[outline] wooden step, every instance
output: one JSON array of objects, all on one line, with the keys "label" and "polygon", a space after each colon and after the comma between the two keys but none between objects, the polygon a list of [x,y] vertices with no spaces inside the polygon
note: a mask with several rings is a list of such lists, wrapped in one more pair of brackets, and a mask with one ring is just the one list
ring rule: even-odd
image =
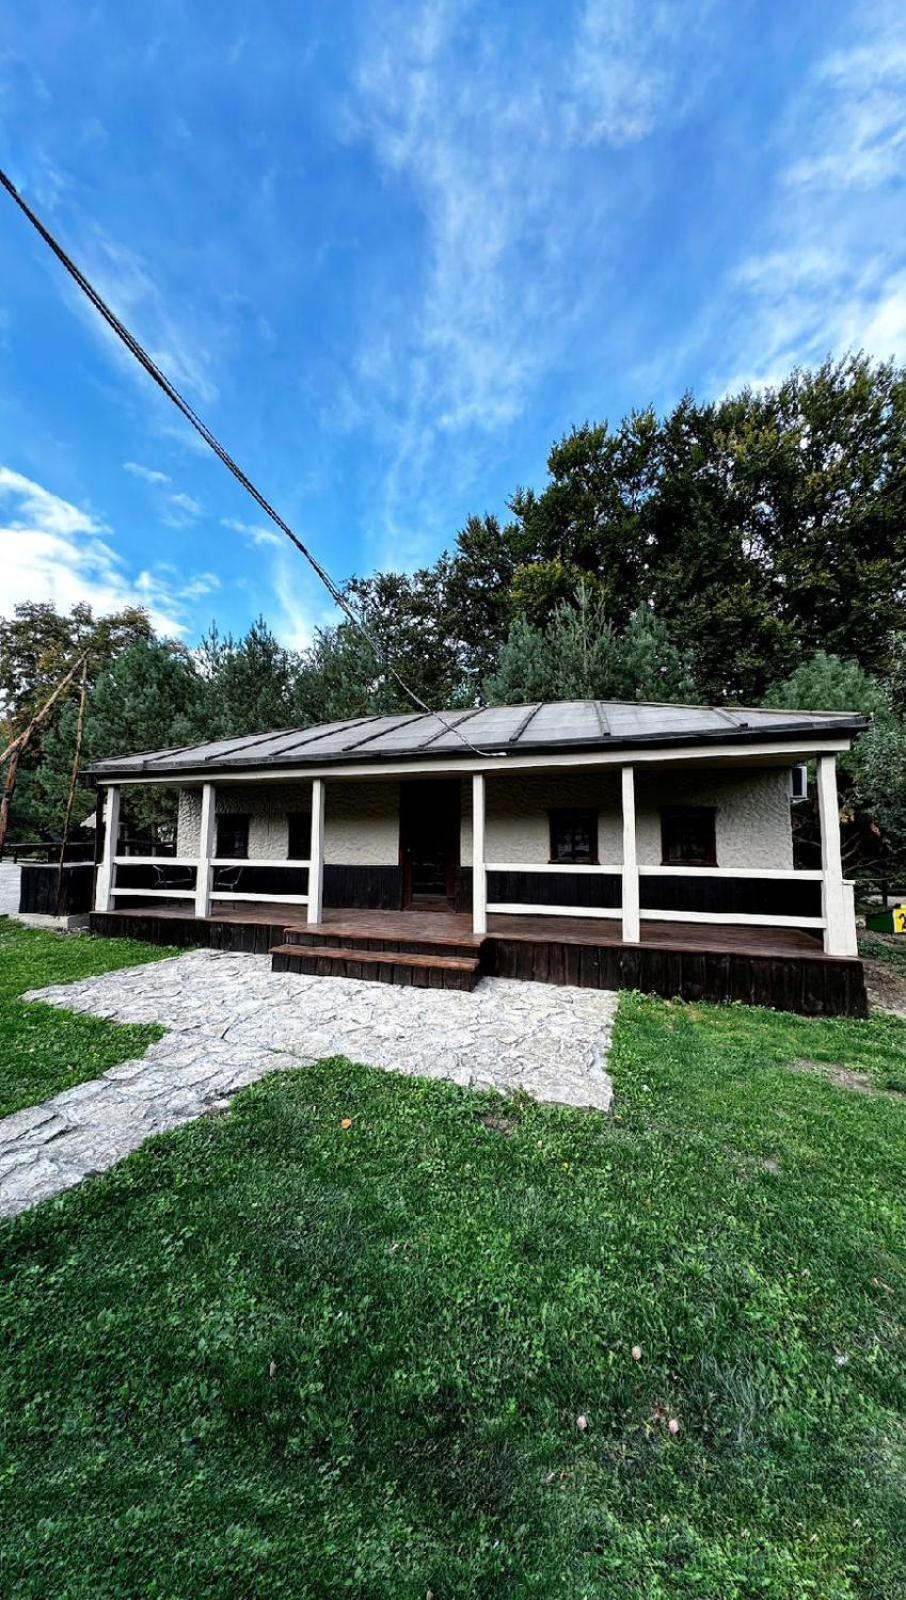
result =
[{"label": "wooden step", "polygon": [[333,975],[409,986],[471,990],[478,976],[479,964],[477,957],[465,958],[408,952],[364,949],[358,946],[337,946],[320,944],[309,946],[290,943],[274,947],[271,951],[273,971],[293,971],[308,975],[327,976]]},{"label": "wooden step", "polygon": [[302,949],[322,949],[341,948],[365,952],[425,955],[447,959],[476,960],[482,941],[470,936],[463,937],[429,938],[402,935],[394,936],[358,932],[352,929],[340,927],[329,931],[292,928],[284,929],[284,945]]}]

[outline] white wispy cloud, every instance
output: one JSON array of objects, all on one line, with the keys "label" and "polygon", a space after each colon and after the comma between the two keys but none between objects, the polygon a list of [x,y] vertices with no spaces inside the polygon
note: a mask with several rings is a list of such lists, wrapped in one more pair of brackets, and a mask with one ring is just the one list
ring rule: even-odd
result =
[{"label": "white wispy cloud", "polygon": [[[402,298],[395,284],[379,284],[352,383],[338,396],[338,415],[382,429],[389,440],[376,557],[407,565],[419,552],[420,535],[431,539],[430,501],[446,499],[451,477],[469,475],[498,434],[523,414],[539,382],[568,348],[591,298],[599,298],[607,278],[608,168],[600,166],[594,183],[587,162],[623,150],[685,114],[696,81],[705,73],[712,41],[693,6],[644,8],[638,0],[588,0],[563,20],[558,36],[546,39],[490,18],[469,0],[432,0],[417,7],[381,2],[363,46],[349,109],[348,136],[368,144],[396,195],[413,199],[423,219],[424,241]],[[600,238],[594,273],[588,273],[589,235]],[[699,78],[684,69],[697,49]]]},{"label": "white wispy cloud", "polygon": [[0,465],[0,568],[3,574],[3,608],[28,600],[44,600],[65,610],[77,603],[89,603],[98,614],[113,611],[129,605],[145,607],[155,628],[167,635],[186,633],[185,603],[219,587],[219,577],[211,573],[184,576],[176,567],[160,565],[133,573],[115,547],[113,531],[101,518],[8,467]]},{"label": "white wispy cloud", "polygon": [[308,565],[283,541],[283,547],[271,557],[268,577],[270,604],[268,611],[268,620],[281,643],[289,649],[302,650],[312,643],[317,628],[333,625],[341,618]]},{"label": "white wispy cloud", "polygon": [[233,517],[221,518],[221,525],[229,530],[240,534],[253,545],[258,546],[268,545],[280,548],[284,542],[283,537],[274,530],[264,526],[248,523]]},{"label": "white wispy cloud", "polygon": [[814,363],[850,349],[863,349],[880,360],[906,356],[906,251],[904,247],[902,176],[906,159],[906,13],[883,6],[861,10],[850,49],[838,48],[818,62],[792,104],[780,134],[780,163],[766,224],[728,276],[701,333],[720,350],[726,366],[713,365],[715,380],[727,388],[778,381],[795,365]]},{"label": "white wispy cloud", "polygon": [[[163,372],[179,387],[205,405],[217,400],[218,388],[212,376],[213,359],[197,319],[184,311],[180,318],[139,253],[117,241],[95,223],[85,224],[80,254],[87,276],[119,317],[127,324]],[[98,330],[123,363],[146,383],[138,365],[85,300],[80,296],[81,309],[92,327]]]},{"label": "white wispy cloud", "polygon": [[157,469],[153,469],[132,461],[127,461],[122,464],[124,470],[150,484],[159,485],[169,484],[172,480],[168,474]]},{"label": "white wispy cloud", "polygon": [[906,155],[906,32],[901,17],[882,24],[879,37],[870,45],[857,43],[849,50],[836,51],[822,61],[813,78],[815,97],[812,148],[793,161],[786,176],[790,185],[823,186],[834,189],[874,188],[889,181],[901,181]]},{"label": "white wispy cloud", "polygon": [[200,501],[195,497],[183,491],[178,491],[166,494],[164,519],[173,526],[185,526],[195,521],[201,516],[203,508]]},{"label": "white wispy cloud", "polygon": [[680,4],[651,6],[639,0],[586,0],[580,11],[571,54],[569,88],[565,110],[566,129],[584,143],[604,142],[618,148],[647,137],[666,116],[677,121],[696,79],[685,79],[680,65],[698,48],[702,65],[708,57],[703,45],[706,30],[712,26],[711,6],[705,3],[693,10]]}]

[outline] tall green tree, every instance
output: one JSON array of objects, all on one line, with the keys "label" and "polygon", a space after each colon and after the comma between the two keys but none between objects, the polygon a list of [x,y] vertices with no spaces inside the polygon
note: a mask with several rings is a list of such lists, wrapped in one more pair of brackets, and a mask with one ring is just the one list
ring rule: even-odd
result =
[{"label": "tall green tree", "polygon": [[773,389],[741,392],[707,404],[687,395],[661,420],[649,410],[632,414],[616,427],[584,423],[554,447],[548,461],[548,482],[540,491],[518,490],[510,501],[511,521],[470,518],[450,558],[447,593],[453,602],[467,675],[484,679],[515,615],[542,629],[576,586],[577,574],[605,596],[608,617],[619,629],[644,601],[694,652],[695,678],[705,699],[758,703],[769,686],[820,649],[851,658],[881,677],[894,669],[890,640],[906,616],[906,376],[902,369],[855,355],[792,375]]},{"label": "tall green tree", "polygon": [[458,644],[463,683],[475,695],[485,677],[492,672],[514,616],[520,612],[512,603],[511,590],[517,572],[527,566],[536,555],[518,519],[502,524],[494,515],[471,516],[458,535],[452,557],[444,557],[449,631]]},{"label": "tall green tree", "polygon": [[93,684],[118,653],[137,640],[150,640],[154,634],[146,611],[128,606],[119,612],[96,617],[88,605],[78,604],[68,613],[62,613],[49,603],[25,602],[15,606],[11,617],[0,618],[0,714],[10,726],[19,726],[39,707],[84,649],[90,650],[89,681]]},{"label": "tall green tree", "polygon": [[387,679],[387,689],[394,702],[390,709],[414,710],[413,702],[387,667],[391,664],[401,679],[427,703],[434,706],[454,704],[461,698],[464,642],[460,635],[457,613],[449,595],[449,561],[443,556],[433,568],[420,570],[411,575],[392,572],[376,574],[366,579],[353,579],[347,587],[347,596],[378,650],[371,669]]},{"label": "tall green tree", "polygon": [[582,586],[574,603],[560,602],[546,628],[538,628],[521,616],[512,624],[495,673],[486,681],[485,696],[491,704],[515,704],[540,700],[603,698],[636,701],[692,701],[696,696],[689,654],[673,642],[665,625],[645,605],[639,607],[620,631],[609,621],[607,597]]},{"label": "tall green tree", "polygon": [[295,655],[280,645],[263,617],[259,616],[244,636],[237,640],[231,635],[221,636],[214,624],[203,640],[197,657],[202,684],[197,713],[197,731],[200,739],[234,738],[293,726],[295,705],[295,687],[299,664]]},{"label": "tall green tree", "polygon": [[[128,606],[121,611],[96,618],[88,605],[77,605],[64,614],[48,603],[25,602],[14,607],[12,616],[0,619],[0,732],[3,745],[24,727],[87,648],[89,695],[116,656],[135,642],[148,642],[154,634],[146,612]],[[60,701],[49,722],[32,737],[20,767],[12,812],[12,838],[33,838],[56,832],[61,824],[72,764],[76,716],[74,705],[79,683],[74,682],[66,698]],[[83,789],[78,798],[79,805],[86,795]]]},{"label": "tall green tree", "polygon": [[[867,672],[857,663],[820,650],[785,680],[773,686],[764,700],[767,705],[797,710],[855,711],[872,718],[872,725],[838,761],[838,787],[846,869],[871,886],[906,877],[906,705],[893,699],[889,686]],[[797,845],[809,865],[818,860],[820,840],[816,801],[812,794],[809,807],[795,811]]]},{"label": "tall green tree", "polygon": [[[201,682],[190,654],[182,647],[166,641],[139,639],[125,648],[104,670],[89,695],[84,738],[84,767],[94,760],[115,755],[167,748],[191,742],[197,735]],[[19,836],[54,836],[59,833],[71,776],[75,746],[76,706],[72,700],[65,705],[44,740],[39,760],[29,765],[15,814]],[[143,786],[127,792],[126,809],[129,825],[140,834],[152,834],[171,824],[175,816],[175,791]],[[83,780],[76,793],[73,816],[79,822],[95,807],[95,793]]]}]

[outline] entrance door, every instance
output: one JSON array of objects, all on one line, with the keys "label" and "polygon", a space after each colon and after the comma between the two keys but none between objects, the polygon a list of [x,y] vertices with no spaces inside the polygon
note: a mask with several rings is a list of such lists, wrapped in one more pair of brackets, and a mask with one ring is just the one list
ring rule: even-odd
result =
[{"label": "entrance door", "polygon": [[458,780],[406,781],[401,786],[400,811],[400,855],[403,872],[403,908],[448,910],[455,904],[456,873],[460,857],[460,786]]}]

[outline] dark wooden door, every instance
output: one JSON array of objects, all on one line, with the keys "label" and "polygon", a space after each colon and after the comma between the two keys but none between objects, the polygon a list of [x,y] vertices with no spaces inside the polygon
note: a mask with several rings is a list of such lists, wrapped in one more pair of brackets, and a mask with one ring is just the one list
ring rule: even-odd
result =
[{"label": "dark wooden door", "polygon": [[400,815],[400,858],[403,871],[403,907],[408,908],[447,910],[455,904],[456,874],[460,858],[460,786],[458,780],[413,780],[401,784]]}]

